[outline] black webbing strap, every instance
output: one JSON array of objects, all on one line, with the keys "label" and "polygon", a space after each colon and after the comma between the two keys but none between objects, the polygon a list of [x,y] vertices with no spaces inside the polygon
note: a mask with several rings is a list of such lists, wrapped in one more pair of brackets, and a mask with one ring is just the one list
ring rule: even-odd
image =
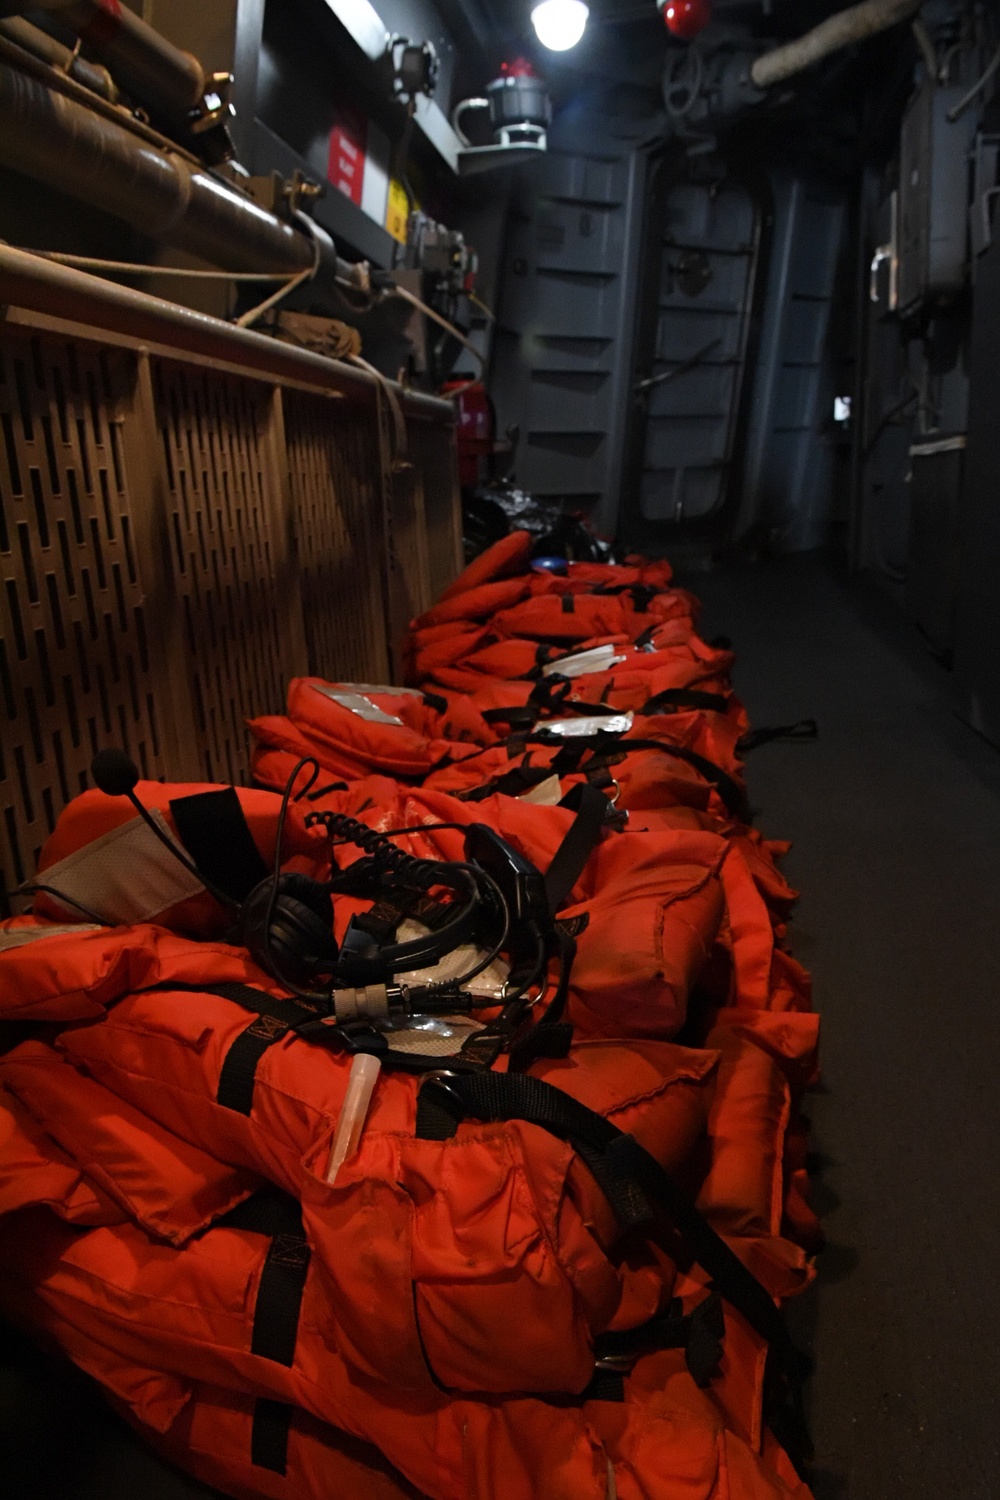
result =
[{"label": "black webbing strap", "polygon": [[280,1040],[294,1027],[311,1018],[311,1012],[293,1000],[281,1000],[248,986],[234,985],[212,986],[210,991],[232,1000],[248,1009],[257,1011],[255,1018],[234,1040],[227,1052],[220,1070],[216,1099],[220,1105],[249,1116],[252,1110],[257,1068],[261,1058],[270,1047]]},{"label": "black webbing strap", "polygon": [[458,800],[475,803],[486,800],[495,794],[500,794],[516,797],[547,780],[555,773],[551,767],[539,766],[532,766],[523,762],[504,774],[480,786],[468,789],[455,794]]},{"label": "black webbing strap", "polygon": [[181,840],[196,864],[215,885],[237,902],[243,902],[253,889],[268,877],[269,871],[256,845],[234,788],[229,787],[170,800],[170,811]]},{"label": "black webbing strap", "polygon": [[[565,902],[605,829],[611,805],[608,799],[593,786],[581,785],[572,791],[575,817],[544,875],[545,888],[550,911],[554,916]],[[572,805],[568,800],[563,805]]]},{"label": "black webbing strap", "polygon": [[624,1375],[616,1370],[597,1367],[590,1382],[578,1399],[581,1403],[591,1401],[604,1401],[622,1405],[625,1399]]},{"label": "black webbing strap", "polygon": [[513,728],[530,728],[536,723],[539,716],[538,711],[526,705],[519,705],[506,708],[499,708],[484,710],[482,716],[485,722],[492,725],[500,723],[505,724]]},{"label": "black webbing strap", "polygon": [[[594,1350],[597,1372],[629,1369],[642,1354],[665,1349],[683,1349],[689,1372],[700,1387],[705,1388],[717,1373],[723,1353],[725,1329],[721,1298],[717,1292],[711,1292],[686,1315],[679,1298],[672,1299],[669,1307],[635,1329],[603,1333],[594,1339]],[[596,1399],[616,1399],[606,1396]]]},{"label": "black webbing strap", "polygon": [[685,708],[724,712],[728,706],[728,698],[723,694],[719,694],[693,688],[669,688],[662,691],[651,698],[636,712],[642,716],[650,716],[659,712],[664,708]]},{"label": "black webbing strap", "polygon": [[[636,750],[653,750],[683,761],[690,765],[715,788],[728,811],[735,817],[746,823],[752,821],[745,789],[722,768],[695,751],[659,740],[638,738],[626,738],[599,730],[595,735],[574,739],[574,745],[592,747],[598,760],[602,753],[617,753],[626,754]],[[551,745],[558,739],[541,731],[529,738],[532,743]]]},{"label": "black webbing strap", "polygon": [[653,1204],[664,1213],[697,1263],[709,1274],[716,1290],[766,1342],[791,1384],[800,1382],[805,1373],[804,1358],[793,1345],[779,1313],[768,1292],[706,1220],[690,1196],[636,1140],[559,1089],[527,1074],[485,1072],[458,1075],[442,1079],[428,1078],[418,1095],[417,1138],[444,1139],[447,1120],[453,1135],[458,1123],[467,1117],[486,1122],[525,1120],[569,1142],[588,1166],[620,1222],[628,1226],[648,1225],[654,1218]]},{"label": "black webbing strap", "polygon": [[275,997],[263,991],[241,983],[201,984],[197,985],[169,983],[161,987],[175,989],[196,989],[199,993],[216,994],[255,1013],[254,1019],[232,1042],[222,1062],[215,1099],[220,1105],[246,1115],[251,1113],[258,1064],[264,1053],[291,1030],[314,1018],[314,1013],[295,1000]]},{"label": "black webbing strap", "polygon": [[570,679],[559,675],[547,675],[540,678],[535,684],[526,702],[522,705],[483,710],[483,717],[487,723],[506,723],[514,730],[531,729],[543,714],[570,711],[573,707],[567,701],[572,685]]},{"label": "black webbing strap", "polygon": [[287,1451],[293,1408],[288,1404],[268,1398],[258,1398],[255,1402],[251,1430],[251,1461],[254,1466],[266,1469],[284,1476],[287,1468]]},{"label": "black webbing strap", "polygon": [[562,596],[561,603],[562,613],[575,613],[575,595],[568,593]]},{"label": "black webbing strap", "polygon": [[607,583],[593,586],[589,591],[592,595],[603,596],[620,596],[628,594],[636,612],[643,613],[647,611],[653,599],[663,592],[661,588],[652,585],[636,583],[630,584],[619,584]]},{"label": "black webbing strap", "polygon": [[[342,781],[333,781],[307,793],[306,798],[308,801],[313,802],[333,791],[338,791],[347,790],[349,783]],[[266,788],[270,790],[273,788]]]},{"label": "black webbing strap", "polygon": [[737,752],[742,756],[764,744],[775,741],[808,741],[818,739],[818,724],[815,719],[807,718],[790,725],[765,727],[750,731],[739,739],[736,746]]},{"label": "black webbing strap", "polygon": [[628,591],[631,595],[633,606],[637,613],[643,613],[647,612],[651,603],[661,591],[658,587],[646,584],[636,584],[629,587]]},{"label": "black webbing strap", "polygon": [[[496,793],[517,797],[533,787],[553,777],[559,778],[577,773],[590,746],[588,739],[571,738],[566,740],[548,766],[530,764],[530,752],[525,753],[522,741],[523,760],[509,771],[479,786],[455,793],[457,800],[476,802],[485,800]],[[553,737],[542,742],[550,746],[558,742]],[[511,738],[508,742],[509,747],[515,742]]]},{"label": "black webbing strap", "polygon": [[296,1199],[276,1188],[268,1187],[250,1197],[216,1221],[219,1226],[262,1234],[270,1240],[259,1281],[253,1315],[251,1353],[288,1367],[294,1364],[299,1321],[311,1252],[304,1236],[301,1207]]}]

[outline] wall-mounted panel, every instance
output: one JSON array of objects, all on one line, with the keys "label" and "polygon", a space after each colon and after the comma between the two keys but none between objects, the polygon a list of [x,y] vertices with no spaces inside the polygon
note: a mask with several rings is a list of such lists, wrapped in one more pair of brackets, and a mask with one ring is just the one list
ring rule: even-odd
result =
[{"label": "wall-mounted panel", "polygon": [[[356,681],[389,679],[407,620],[453,579],[462,562],[453,410],[446,403],[395,396],[408,435],[396,452],[387,441],[386,399],[379,385],[344,368],[252,335],[226,360],[101,330],[10,307],[0,330],[0,898],[33,875],[38,853],[66,802],[87,787],[92,756],[102,746],[124,746],[148,779],[247,781],[247,717],[283,711],[288,678],[310,671]],[[199,320],[193,341],[206,338],[206,320]],[[284,373],[269,376],[263,367],[272,359]],[[165,320],[164,341],[182,332]]]},{"label": "wall-mounted panel", "polygon": [[0,344],[0,858],[6,884],[18,885],[33,874],[37,853],[65,802],[86,787],[89,762],[100,745],[123,744],[148,777],[163,775],[167,764],[162,737],[171,714],[161,695],[162,665],[157,659],[159,623],[150,609],[142,575],[152,564],[138,546],[146,497],[135,485],[126,458],[125,426],[134,422],[138,362],[134,353],[7,328]]},{"label": "wall-mounted panel", "polygon": [[219,375],[180,363],[156,361],[153,368],[156,418],[163,450],[167,489],[167,513],[176,593],[182,615],[184,643],[201,772],[207,780],[238,781],[246,776],[246,718],[273,710],[291,676],[304,674],[307,664],[280,433],[276,430],[275,393],[269,384]]},{"label": "wall-mounted panel", "polygon": [[332,679],[363,680],[371,673],[374,681],[386,681],[390,670],[387,643],[381,507],[378,494],[379,458],[377,434],[372,427],[359,424],[350,406],[336,397],[289,391],[283,397],[290,488],[295,517],[310,673]]}]

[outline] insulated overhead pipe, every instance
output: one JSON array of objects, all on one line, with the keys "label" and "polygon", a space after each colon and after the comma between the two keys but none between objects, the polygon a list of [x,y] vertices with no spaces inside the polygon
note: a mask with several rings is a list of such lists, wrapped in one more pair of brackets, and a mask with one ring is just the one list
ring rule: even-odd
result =
[{"label": "insulated overhead pipe", "polygon": [[0,164],[39,180],[51,188],[114,215],[148,237],[164,240],[224,269],[294,274],[317,265],[313,284],[317,301],[341,306],[333,283],[351,281],[353,267],[337,257],[334,243],[321,227],[312,223],[308,234],[266,211],[247,196],[182,155],[160,149],[107,118],[46,86],[43,82],[0,62]]},{"label": "insulated overhead pipe", "polygon": [[108,63],[118,83],[135,101],[176,120],[184,120],[197,108],[206,91],[207,78],[199,59],[175,46],[117,0],[0,0],[0,16],[11,16],[40,9],[58,16]]},{"label": "insulated overhead pipe", "polygon": [[799,38],[758,57],[751,66],[750,79],[758,89],[766,89],[793,76],[837,50],[887,29],[912,16],[920,7],[922,0],[864,0],[859,4],[835,14]]},{"label": "insulated overhead pipe", "polygon": [[87,89],[113,104],[119,99],[118,90],[108,70],[81,57],[43,30],[20,17],[10,17],[0,20],[0,35],[15,43],[36,57],[67,75]]},{"label": "insulated overhead pipe", "polygon": [[[359,368],[160,298],[61,265],[0,243],[0,306],[24,309],[119,333],[144,342],[182,349],[189,355],[238,363],[240,367],[276,381],[304,380],[348,395],[359,394],[369,397],[387,383],[381,377]],[[408,416],[438,422],[456,420],[453,402],[408,390],[387,381]]]}]

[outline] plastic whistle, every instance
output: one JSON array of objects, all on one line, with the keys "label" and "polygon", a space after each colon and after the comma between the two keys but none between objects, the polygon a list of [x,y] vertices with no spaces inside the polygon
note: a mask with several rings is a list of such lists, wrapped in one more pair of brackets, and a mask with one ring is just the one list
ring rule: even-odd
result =
[{"label": "plastic whistle", "polygon": [[352,1062],[346,1094],[335,1129],[327,1167],[326,1180],[328,1184],[333,1184],[343,1162],[357,1150],[381,1064],[377,1057],[367,1054],[357,1054]]}]

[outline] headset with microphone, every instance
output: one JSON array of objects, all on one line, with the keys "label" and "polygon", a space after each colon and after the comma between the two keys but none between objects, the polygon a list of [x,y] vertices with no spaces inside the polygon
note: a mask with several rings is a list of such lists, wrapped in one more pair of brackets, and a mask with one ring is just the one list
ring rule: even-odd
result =
[{"label": "headset with microphone", "polygon": [[331,973],[339,954],[333,931],[333,908],[330,894],[319,881],[298,873],[279,874],[276,891],[271,877],[257,885],[244,902],[238,903],[218,886],[158,824],[133,790],[141,777],[138,768],[124,750],[111,748],[97,752],[90,770],[97,788],[109,796],[126,796],[150,830],[178,862],[201,883],[232,919],[231,941],[246,948],[260,966],[280,980],[287,978],[292,988],[300,990],[324,972]]},{"label": "headset with microphone", "polygon": [[[425,893],[435,886],[452,890],[456,899],[448,903],[446,921],[428,936],[379,948],[350,925],[341,950],[334,936],[331,887],[301,873],[280,871],[283,825],[293,789],[304,765],[319,766],[309,758],[300,761],[288,779],[278,819],[274,870],[239,902],[224,891],[157,822],[135,793],[140,771],[124,750],[109,747],[95,755],[91,770],[96,787],[108,796],[126,796],[154,836],[221,906],[233,923],[227,940],[246,948],[259,965],[293,993],[312,1004],[329,1005],[338,993],[355,997],[344,1001],[345,1012],[354,1013],[368,988],[381,992],[383,1008],[409,1009],[417,994],[424,1013],[455,1007],[459,988],[482,970],[502,951],[510,932],[510,907],[503,889],[480,862],[418,859],[398,847],[386,836],[345,815],[323,816],[330,836],[354,843],[369,857],[365,878],[383,886],[403,886]],[[469,972],[446,984],[428,985],[408,994],[390,985],[394,976],[434,966],[446,954],[499,928],[499,936]],[[491,830],[472,825],[495,840]],[[393,993],[385,1000],[387,984]]]}]

